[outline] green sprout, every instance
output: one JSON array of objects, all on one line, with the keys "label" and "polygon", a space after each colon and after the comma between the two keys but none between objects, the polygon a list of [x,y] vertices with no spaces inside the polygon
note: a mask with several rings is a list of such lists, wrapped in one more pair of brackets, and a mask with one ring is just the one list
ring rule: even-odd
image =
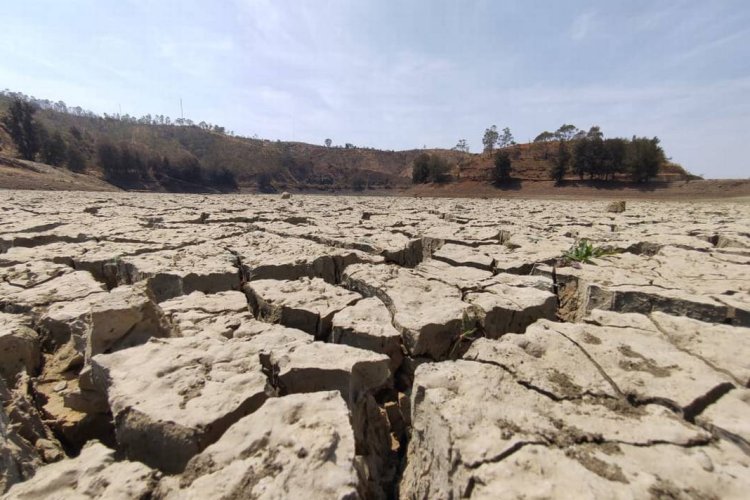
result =
[{"label": "green sprout", "polygon": [[564,254],[564,258],[571,261],[593,264],[592,259],[610,255],[615,252],[611,249],[599,246],[594,246],[588,239],[581,239],[575,244]]},{"label": "green sprout", "polygon": [[454,342],[449,353],[449,358],[452,358],[458,347],[464,342],[474,340],[479,333],[476,318],[472,317],[465,311],[463,312],[461,329]]}]

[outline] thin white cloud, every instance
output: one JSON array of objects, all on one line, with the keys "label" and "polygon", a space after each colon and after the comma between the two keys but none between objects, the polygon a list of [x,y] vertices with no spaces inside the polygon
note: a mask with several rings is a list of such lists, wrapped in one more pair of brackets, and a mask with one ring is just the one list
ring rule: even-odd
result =
[{"label": "thin white cloud", "polygon": [[593,30],[596,19],[596,12],[591,11],[580,14],[576,17],[571,24],[569,31],[571,39],[575,41],[580,41],[586,38],[590,33]]}]

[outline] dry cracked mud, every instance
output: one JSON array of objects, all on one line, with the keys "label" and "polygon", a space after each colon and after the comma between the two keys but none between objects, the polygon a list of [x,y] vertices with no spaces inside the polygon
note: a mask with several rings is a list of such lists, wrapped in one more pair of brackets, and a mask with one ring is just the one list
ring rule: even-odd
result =
[{"label": "dry cracked mud", "polygon": [[[221,196],[1,191],[0,200],[0,494],[4,498],[369,498],[747,498],[750,482],[750,208],[743,204],[628,202],[624,210],[608,210],[607,201],[473,200],[302,196]],[[563,256],[583,239],[604,251],[583,263]]]}]

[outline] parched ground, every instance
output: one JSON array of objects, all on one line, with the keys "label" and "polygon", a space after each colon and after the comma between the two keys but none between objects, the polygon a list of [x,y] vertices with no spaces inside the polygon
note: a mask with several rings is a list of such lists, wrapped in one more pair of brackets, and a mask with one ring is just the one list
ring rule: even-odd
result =
[{"label": "parched ground", "polygon": [[[72,192],[0,191],[0,493],[5,498],[73,497],[94,498],[747,498],[750,476],[750,205],[730,201],[685,203],[628,200],[624,207],[604,201],[314,196],[218,196]],[[563,256],[586,239],[598,255],[580,262]]]}]

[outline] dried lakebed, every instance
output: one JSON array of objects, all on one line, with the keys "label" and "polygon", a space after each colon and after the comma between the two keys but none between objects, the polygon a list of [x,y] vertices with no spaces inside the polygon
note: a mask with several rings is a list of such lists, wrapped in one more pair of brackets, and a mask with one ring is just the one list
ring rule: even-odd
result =
[{"label": "dried lakebed", "polygon": [[[0,493],[6,498],[301,498],[742,498],[750,489],[750,206],[730,203],[674,203],[628,202],[625,212],[609,212],[606,202],[376,198],[63,193],[1,191],[0,200]],[[560,258],[583,238],[605,252],[581,265]]]}]

